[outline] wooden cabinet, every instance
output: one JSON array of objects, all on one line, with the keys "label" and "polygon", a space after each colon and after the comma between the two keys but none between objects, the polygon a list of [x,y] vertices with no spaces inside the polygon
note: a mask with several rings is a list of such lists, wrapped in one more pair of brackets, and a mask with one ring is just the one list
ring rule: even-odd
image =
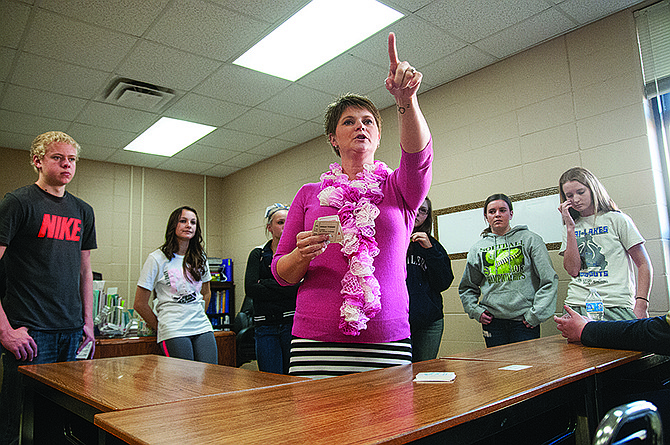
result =
[{"label": "wooden cabinet", "polygon": [[[161,355],[155,335],[148,337],[114,338],[97,338],[94,359],[102,358],[130,356],[152,354]],[[218,364],[221,365],[236,367],[236,351],[235,334],[231,331],[214,331],[218,350]]]}]

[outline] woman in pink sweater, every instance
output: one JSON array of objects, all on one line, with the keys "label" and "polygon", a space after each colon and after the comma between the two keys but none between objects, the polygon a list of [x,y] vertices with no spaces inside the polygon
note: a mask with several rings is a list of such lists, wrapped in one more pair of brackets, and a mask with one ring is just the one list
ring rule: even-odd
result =
[{"label": "woman in pink sweater", "polygon": [[[381,138],[379,112],[369,99],[354,95],[343,96],[328,108],[325,120],[327,137],[335,152],[341,159],[341,164],[331,164],[330,170],[321,175],[321,182],[303,185],[293,200],[272,265],[273,274],[280,284],[289,285],[301,282],[294,319],[290,374],[318,378],[411,363],[411,348],[405,263],[405,256],[416,213],[428,192],[431,180],[432,147],[429,129],[418,104],[417,92],[423,76],[407,63],[398,61],[394,33],[389,34],[390,69],[385,85],[395,99],[398,111],[401,151],[400,167],[394,171],[373,158]],[[336,216],[341,226],[341,240],[312,231],[318,218]]]}]

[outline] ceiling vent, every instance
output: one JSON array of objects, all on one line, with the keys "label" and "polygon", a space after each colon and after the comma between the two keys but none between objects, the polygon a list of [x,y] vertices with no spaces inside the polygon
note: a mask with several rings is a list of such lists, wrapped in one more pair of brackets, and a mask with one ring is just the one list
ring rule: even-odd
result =
[{"label": "ceiling vent", "polygon": [[105,101],[117,105],[147,111],[157,112],[175,96],[175,91],[169,89],[146,83],[124,78],[114,80],[110,87]]}]

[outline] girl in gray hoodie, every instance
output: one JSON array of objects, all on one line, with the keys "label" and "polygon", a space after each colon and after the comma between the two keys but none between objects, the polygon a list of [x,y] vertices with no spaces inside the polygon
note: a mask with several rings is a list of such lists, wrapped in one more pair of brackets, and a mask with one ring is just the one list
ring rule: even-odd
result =
[{"label": "girl in gray hoodie", "polygon": [[482,232],[482,238],[469,251],[463,276],[459,286],[459,294],[464,310],[469,316],[482,324],[484,337],[487,347],[491,347],[540,337],[540,324],[554,314],[556,307],[558,276],[553,268],[546,246],[542,238],[524,225],[510,227],[513,210],[510,198],[503,194],[494,194],[485,200],[484,215],[489,227]]}]

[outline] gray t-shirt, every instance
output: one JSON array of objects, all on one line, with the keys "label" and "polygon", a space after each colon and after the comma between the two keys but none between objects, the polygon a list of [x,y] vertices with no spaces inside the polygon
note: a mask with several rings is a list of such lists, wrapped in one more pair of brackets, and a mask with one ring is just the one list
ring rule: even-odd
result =
[{"label": "gray t-shirt", "polygon": [[7,246],[3,258],[6,267],[7,283],[6,293],[2,300],[4,310],[13,329],[24,326],[34,330],[54,331],[80,329],[84,324],[80,291],[80,276],[81,254],[82,250],[91,250],[97,248],[93,208],[80,199],[66,192],[63,197],[57,197],[42,190],[33,183],[6,194],[0,204],[0,244]]}]

